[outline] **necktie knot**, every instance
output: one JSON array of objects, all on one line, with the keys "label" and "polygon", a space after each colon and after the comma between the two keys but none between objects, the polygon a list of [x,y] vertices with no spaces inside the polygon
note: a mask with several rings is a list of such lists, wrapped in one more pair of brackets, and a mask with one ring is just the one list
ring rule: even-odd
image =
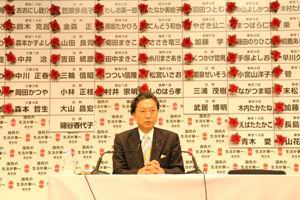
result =
[{"label": "necktie knot", "polygon": [[144,143],[149,141],[150,139],[151,138],[147,135],[144,135],[142,139],[142,143],[143,141]]}]

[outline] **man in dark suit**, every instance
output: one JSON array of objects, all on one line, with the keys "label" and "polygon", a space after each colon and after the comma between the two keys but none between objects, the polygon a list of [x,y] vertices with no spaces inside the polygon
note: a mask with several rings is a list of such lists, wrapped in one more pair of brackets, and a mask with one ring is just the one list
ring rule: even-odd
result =
[{"label": "man in dark suit", "polygon": [[158,117],[159,103],[156,97],[152,93],[149,92],[145,93],[141,93],[131,102],[131,114],[137,123],[138,127],[116,135],[114,142],[113,167],[113,174],[177,174],[184,173],[184,168],[179,138],[177,134],[170,131],[154,127]]}]

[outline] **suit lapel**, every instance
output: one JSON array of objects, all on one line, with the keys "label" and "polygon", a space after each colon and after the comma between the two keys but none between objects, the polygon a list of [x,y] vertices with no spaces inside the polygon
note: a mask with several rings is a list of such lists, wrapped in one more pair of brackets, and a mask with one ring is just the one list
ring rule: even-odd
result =
[{"label": "suit lapel", "polygon": [[151,155],[150,160],[155,160],[159,161],[162,148],[164,144],[165,138],[159,129],[155,128],[154,129],[153,140],[152,144]]},{"label": "suit lapel", "polygon": [[141,142],[139,137],[138,128],[134,129],[132,133],[131,133],[129,137],[129,141],[130,147],[136,162],[137,166],[137,168],[140,168],[144,166],[143,153],[142,154]]}]

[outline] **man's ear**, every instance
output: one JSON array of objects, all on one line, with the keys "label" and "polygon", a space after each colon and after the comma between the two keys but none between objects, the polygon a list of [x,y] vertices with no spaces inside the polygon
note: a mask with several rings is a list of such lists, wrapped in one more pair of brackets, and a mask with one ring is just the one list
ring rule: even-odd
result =
[{"label": "man's ear", "polygon": [[132,113],[131,115],[136,122],[136,120],[135,113]]}]

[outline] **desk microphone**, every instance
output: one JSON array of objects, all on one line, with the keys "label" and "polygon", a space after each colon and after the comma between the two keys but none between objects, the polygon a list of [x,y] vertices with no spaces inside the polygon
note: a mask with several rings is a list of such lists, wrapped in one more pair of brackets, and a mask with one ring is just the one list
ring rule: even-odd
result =
[{"label": "desk microphone", "polygon": [[110,174],[107,172],[99,170],[102,160],[104,156],[104,155],[108,153],[109,154],[113,153],[113,151],[106,151],[101,155],[100,156],[97,162],[96,166],[92,172],[90,173],[93,174]]},{"label": "desk microphone", "polygon": [[192,155],[192,160],[194,168],[194,170],[186,172],[186,174],[200,174],[202,173],[203,175],[204,184],[205,200],[209,199],[208,198],[207,193],[207,187],[205,175],[205,172],[203,172],[200,170],[198,166],[195,158],[192,153],[193,152],[185,151],[181,151],[181,152],[189,154],[191,157]]},{"label": "desk microphone", "polygon": [[192,153],[193,152],[185,151],[181,151],[182,153],[186,153],[190,155],[192,158],[192,159],[194,170],[186,172],[186,174],[201,174],[202,172],[199,168],[196,160]]}]

